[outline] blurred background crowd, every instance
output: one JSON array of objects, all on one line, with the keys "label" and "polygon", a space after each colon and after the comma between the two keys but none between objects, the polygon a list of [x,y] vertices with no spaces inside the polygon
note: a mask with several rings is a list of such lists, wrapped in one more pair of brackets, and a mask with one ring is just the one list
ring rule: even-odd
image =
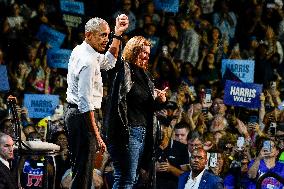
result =
[{"label": "blurred background crowd", "polygon": [[[61,48],[72,49],[84,40],[84,21],[95,16],[103,18],[112,24],[117,15],[123,13],[128,16],[130,23],[129,27],[123,38],[123,44],[134,35],[142,35],[152,42],[149,70],[153,75],[157,89],[168,87],[167,95],[168,100],[163,109],[156,114],[162,128],[162,139],[157,151],[157,188],[166,189],[177,188],[178,175],[190,169],[189,160],[193,148],[202,147],[209,153],[207,169],[223,179],[226,188],[255,188],[257,178],[270,170],[284,178],[284,112],[281,103],[284,98],[284,68],[283,63],[284,23],[283,0],[180,0],[178,12],[172,13],[157,9],[153,0],[133,0],[83,1],[85,5],[85,14],[81,25],[77,27],[68,27],[63,23],[59,0],[0,0],[0,64],[7,66],[10,91],[6,93],[0,93],[0,131],[13,136],[13,121],[7,107],[7,96],[11,94],[18,98],[17,107],[24,140],[40,140],[57,144],[62,148],[55,160],[61,165],[56,174],[56,188],[64,188],[68,178],[66,171],[70,166],[68,150],[67,134],[64,127],[62,107],[65,105],[67,69],[48,67],[46,53],[50,46],[40,41],[36,36],[41,24],[45,24],[67,35]],[[255,62],[254,83],[263,84],[263,90],[260,97],[260,108],[254,109],[226,105],[223,100],[224,90],[224,80],[221,73],[222,59],[236,59],[251,60]],[[24,94],[59,94],[60,104],[51,117],[42,119],[29,118],[27,109],[23,105]],[[107,152],[98,155],[94,177],[97,188],[111,188],[113,178],[111,160]],[[103,129],[104,108],[108,97],[110,82],[108,73],[103,72],[105,94],[99,121]],[[267,178],[263,184],[263,188],[284,188],[281,183],[272,178]],[[40,158],[28,157],[29,165],[35,169],[37,165],[31,162],[43,160]],[[24,188],[43,188],[43,186],[28,185],[22,176],[22,184]],[[211,94],[211,100],[205,101],[206,94]],[[54,174],[51,167],[48,174]],[[145,183],[140,183],[142,188]]]}]

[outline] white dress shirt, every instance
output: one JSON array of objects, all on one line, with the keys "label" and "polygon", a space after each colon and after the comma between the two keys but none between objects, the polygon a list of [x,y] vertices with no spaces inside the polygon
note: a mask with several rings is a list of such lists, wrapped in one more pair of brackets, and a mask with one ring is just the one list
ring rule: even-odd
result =
[{"label": "white dress shirt", "polygon": [[67,93],[67,102],[69,103],[78,105],[78,108],[81,113],[83,113],[97,109],[101,108],[101,104],[103,95],[103,86],[101,74],[100,69],[108,70],[114,67],[116,62],[116,58],[108,51],[104,54],[101,54],[96,51],[88,44],[84,41],[82,44],[75,47],[72,52],[69,61],[68,66],[67,83],[68,85],[66,95]]},{"label": "white dress shirt", "polygon": [[10,169],[9,162],[1,157],[0,156],[0,161],[8,168]]},{"label": "white dress shirt", "polygon": [[193,179],[192,178],[192,172],[190,172],[190,175],[189,175],[187,183],[185,184],[185,188],[183,189],[198,189],[201,179],[205,170],[205,168],[198,176]]}]

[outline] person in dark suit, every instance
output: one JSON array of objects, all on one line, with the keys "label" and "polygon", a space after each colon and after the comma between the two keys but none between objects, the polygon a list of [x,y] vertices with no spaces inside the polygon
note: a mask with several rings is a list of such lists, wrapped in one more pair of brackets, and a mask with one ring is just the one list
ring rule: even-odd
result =
[{"label": "person in dark suit", "polygon": [[13,174],[9,165],[9,160],[10,160],[14,158],[13,149],[14,144],[13,140],[9,135],[2,133],[0,133],[0,189],[18,189],[16,178],[14,174]]},{"label": "person in dark suit", "polygon": [[179,178],[178,189],[222,189],[224,188],[223,184],[223,180],[219,177],[211,173],[207,170],[205,169],[207,162],[207,155],[206,151],[202,148],[198,148],[193,150],[190,161],[191,170],[190,172],[186,172],[179,176]]}]

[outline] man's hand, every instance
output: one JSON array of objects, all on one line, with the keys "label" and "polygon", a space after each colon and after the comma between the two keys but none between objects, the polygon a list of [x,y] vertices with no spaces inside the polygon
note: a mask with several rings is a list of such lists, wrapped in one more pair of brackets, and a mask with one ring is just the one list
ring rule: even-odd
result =
[{"label": "man's hand", "polygon": [[168,172],[169,170],[169,166],[170,166],[168,162],[167,161],[165,162],[156,162],[156,171],[161,172]]},{"label": "man's hand", "polygon": [[123,34],[127,29],[129,25],[129,21],[127,16],[124,14],[120,14],[122,15],[118,15],[116,19],[115,31],[115,35],[119,36]]}]

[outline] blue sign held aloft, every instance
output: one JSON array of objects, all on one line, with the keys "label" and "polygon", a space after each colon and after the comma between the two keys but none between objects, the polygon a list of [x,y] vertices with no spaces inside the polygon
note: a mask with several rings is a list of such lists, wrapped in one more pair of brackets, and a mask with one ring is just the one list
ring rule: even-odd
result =
[{"label": "blue sign held aloft", "polygon": [[254,74],[255,62],[252,60],[248,60],[230,59],[223,59],[222,62],[222,69],[221,67],[222,77],[223,77],[226,71],[226,69],[230,69],[232,73],[234,73],[242,82],[249,83],[253,83],[254,81]]},{"label": "blue sign held aloft", "polygon": [[47,43],[54,48],[59,48],[62,44],[64,40],[66,35],[46,25],[42,24],[40,27],[38,32],[36,36],[41,42],[46,43]]},{"label": "blue sign held aloft", "polygon": [[235,106],[237,106],[249,108],[259,108],[260,106],[260,95],[262,91],[262,85],[258,84],[250,83],[246,83],[238,82],[227,80],[225,84],[224,99],[224,103],[228,105]]},{"label": "blue sign held aloft", "polygon": [[47,52],[47,62],[49,67],[56,68],[62,68],[66,69],[68,68],[68,64],[70,56],[72,51],[68,49],[49,49]]},{"label": "blue sign held aloft", "polygon": [[168,12],[177,13],[179,10],[179,0],[154,0],[154,3],[157,10],[162,10],[166,12]]},{"label": "blue sign held aloft", "polygon": [[65,0],[61,0],[60,3],[60,7],[62,12],[68,13],[79,14],[84,15],[85,13],[84,8],[84,4],[83,2],[75,1]]},{"label": "blue sign held aloft", "polygon": [[25,94],[24,97],[24,105],[28,110],[30,119],[31,118],[43,118],[47,116],[50,116],[54,114],[54,111],[59,104],[59,97],[58,95],[54,95],[36,94]]},{"label": "blue sign held aloft", "polygon": [[0,65],[0,91],[9,91],[10,89],[8,78],[6,65]]}]

